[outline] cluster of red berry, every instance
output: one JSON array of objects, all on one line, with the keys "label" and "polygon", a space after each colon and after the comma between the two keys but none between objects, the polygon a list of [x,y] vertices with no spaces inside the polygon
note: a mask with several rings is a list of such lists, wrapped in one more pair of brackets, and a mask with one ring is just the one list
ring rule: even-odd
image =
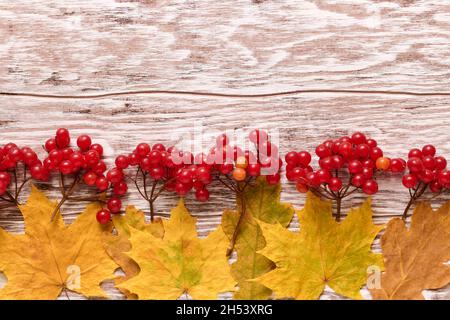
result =
[{"label": "cluster of red berry", "polygon": [[[149,203],[151,220],[154,216],[154,202],[164,189],[175,193],[179,196],[186,196],[191,190],[195,190],[195,198],[199,201],[208,201],[210,194],[207,187],[217,178],[234,191],[238,191],[238,183],[249,180],[260,175],[263,168],[267,170],[276,163],[276,169],[265,176],[269,184],[277,184],[280,180],[279,172],[282,163],[278,156],[278,149],[270,143],[268,135],[265,131],[255,130],[250,133],[250,140],[256,145],[256,154],[249,150],[242,151],[238,146],[230,147],[229,138],[224,134],[217,137],[215,146],[211,148],[208,154],[200,153],[194,156],[191,152],[181,151],[172,146],[167,149],[161,142],[151,146],[146,143],[139,143],[131,153],[117,156],[115,160],[115,167],[109,170],[106,177],[113,187],[112,197],[107,201],[107,207],[98,212],[97,219],[102,224],[108,222],[112,213],[119,213],[122,207],[122,203],[119,197],[127,192],[127,179],[133,181],[141,196]],[[136,167],[136,174],[129,176],[123,171],[131,167]],[[229,182],[222,180],[221,176]]]},{"label": "cluster of red berry", "polygon": [[219,135],[216,139],[216,144],[207,155],[203,154],[196,155],[197,165],[203,171],[207,171],[210,173],[217,173],[219,179],[221,175],[232,182],[237,183],[263,175],[269,184],[277,184],[280,180],[280,176],[279,172],[282,165],[282,161],[279,157],[278,148],[272,144],[266,131],[256,129],[249,132],[249,139],[253,144],[254,150],[247,149],[243,150],[238,146],[231,146],[228,138],[226,134]]},{"label": "cluster of red berry", "polygon": [[[24,184],[32,178],[39,181],[48,181],[52,172],[59,172],[62,198],[54,213],[55,214],[65,200],[71,199],[76,186],[83,182],[88,186],[95,186],[98,192],[109,192],[109,198],[106,202],[97,197],[84,199],[89,201],[96,200],[106,203],[105,208],[97,212],[97,220],[102,224],[109,223],[112,214],[122,212],[122,202],[120,198],[128,192],[128,181],[132,181],[143,198],[149,203],[151,220],[154,218],[154,202],[161,193],[166,190],[184,196],[194,189],[197,201],[206,201],[210,198],[209,185],[216,180],[240,196],[253,179],[264,175],[267,182],[274,185],[280,183],[280,171],[283,164],[277,147],[272,144],[266,131],[256,129],[250,132],[249,139],[253,145],[244,150],[236,145],[232,146],[226,133],[216,137],[215,146],[206,153],[200,153],[196,155],[157,143],[152,146],[146,143],[139,143],[131,153],[117,156],[114,167],[108,170],[106,163],[102,160],[103,148],[99,143],[93,143],[89,135],[81,135],[76,139],[77,149],[70,146],[71,138],[68,130],[62,127],[56,131],[56,135],[45,142],[44,148],[48,154],[44,161],[39,160],[37,153],[28,147],[19,148],[15,143],[8,143],[0,148],[0,199],[10,205],[18,205],[18,198]],[[402,179],[403,185],[409,189],[411,198],[404,214],[405,219],[409,207],[427,190],[437,193],[450,189],[450,174],[447,170],[447,161],[443,156],[436,156],[436,148],[429,144],[420,149],[410,149],[407,162],[401,158],[386,158],[374,139],[367,138],[363,133],[357,132],[349,136],[341,137],[335,140],[327,140],[316,147],[315,152],[318,157],[319,168],[315,171],[311,165],[312,157],[308,151],[291,151],[285,155],[287,179],[296,183],[297,190],[302,193],[310,191],[321,197],[336,201],[337,205],[336,219],[340,217],[341,200],[357,190],[369,195],[375,194],[378,190],[378,185],[375,179],[376,170],[402,174],[408,168]],[[73,182],[66,187],[65,177],[69,175]],[[136,173],[131,175],[126,173],[132,167],[136,168]],[[15,188],[9,190],[14,181]]]},{"label": "cluster of red berry", "polygon": [[[316,147],[315,152],[319,158],[318,162],[321,169],[315,170],[310,166],[311,156],[307,151],[296,152],[292,151],[286,154],[285,159],[287,164],[286,169],[286,176],[289,181],[295,181],[297,190],[303,193],[309,190],[322,197],[337,201],[338,206],[337,219],[340,217],[340,201],[347,196],[360,188],[364,193],[371,195],[378,191],[378,185],[374,178],[375,169],[386,170],[390,167],[390,159],[383,157],[383,151],[377,146],[377,142],[373,139],[368,138],[362,133],[356,132],[350,137],[346,136],[333,140],[327,140]],[[348,183],[344,184],[343,178],[347,179]]]},{"label": "cluster of red berry", "polygon": [[85,135],[81,135],[76,139],[78,150],[70,146],[71,139],[68,129],[61,128],[56,131],[55,137],[48,139],[45,143],[44,147],[48,154],[44,161],[41,169],[42,175],[47,175],[51,172],[58,172],[63,175],[69,175],[74,174],[79,176],[87,186],[96,186],[99,191],[104,191],[108,189],[109,184],[104,174],[107,168],[105,162],[101,160],[103,153],[103,148],[99,143],[92,144],[91,136]]},{"label": "cluster of red berry", "polygon": [[[425,145],[421,150],[416,148],[409,150],[408,159],[406,163],[409,173],[403,175],[402,182],[405,187],[411,189],[418,187],[426,188],[428,185],[431,192],[438,193],[443,189],[450,188],[450,172],[446,170],[447,162],[445,158],[441,156],[435,156],[436,152],[436,148],[432,145]],[[405,164],[404,160],[401,161]]]},{"label": "cluster of red berry", "polygon": [[447,162],[445,158],[441,156],[436,156],[436,148],[432,145],[425,145],[422,149],[414,148],[409,151],[408,156],[408,160],[398,159],[400,163],[396,169],[391,162],[391,170],[394,172],[404,172],[406,167],[409,172],[403,175],[402,180],[402,184],[409,189],[410,195],[410,200],[403,214],[403,218],[406,219],[408,211],[411,205],[421,197],[427,189],[436,194],[440,193],[446,189],[450,189],[450,173],[447,169]]},{"label": "cluster of red berry", "polygon": [[[157,198],[164,190],[176,192],[180,196],[186,195],[194,186],[193,178],[197,172],[197,168],[193,164],[193,155],[189,152],[178,151],[174,146],[167,148],[162,144],[158,143],[151,146],[146,143],[139,143],[131,153],[117,156],[115,160],[115,167],[109,170],[106,176],[108,180],[112,184],[113,188],[112,192],[113,196],[107,201],[107,209],[102,209],[97,216],[97,220],[103,224],[109,221],[111,213],[115,214],[121,211],[122,203],[119,197],[126,194],[128,188],[127,179],[133,182],[141,195],[145,200],[149,202],[151,220],[154,220],[154,203]],[[196,189],[197,199],[205,201],[208,199],[209,195],[205,187],[200,188],[197,184]],[[136,174],[130,176],[125,174],[125,170],[132,167],[136,167]],[[202,179],[202,186],[208,183],[206,179]]]},{"label": "cluster of red berry", "polygon": [[[48,173],[42,174],[41,171],[42,164],[35,151],[28,147],[19,148],[15,143],[8,143],[0,147],[0,197],[6,195],[7,198],[1,198],[6,202],[14,204],[18,204],[18,197],[23,185],[30,179],[26,177],[28,171],[34,179],[39,180],[46,181],[49,177]],[[18,176],[18,168],[19,164],[23,164],[23,180],[21,185],[18,184],[19,177]],[[15,189],[13,193],[8,192],[8,188],[10,187],[11,183],[15,183]]]}]

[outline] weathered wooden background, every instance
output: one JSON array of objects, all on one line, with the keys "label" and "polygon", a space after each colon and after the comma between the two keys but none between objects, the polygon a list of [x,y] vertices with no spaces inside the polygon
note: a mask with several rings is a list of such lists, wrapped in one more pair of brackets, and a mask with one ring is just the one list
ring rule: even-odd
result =
[{"label": "weathered wooden background", "polygon": [[[256,1],[158,0],[12,1],[0,0],[0,144],[10,141],[37,147],[60,126],[68,127],[75,134],[88,133],[105,146],[109,163],[113,156],[130,150],[139,141],[173,143],[173,132],[192,132],[195,122],[201,121],[208,130],[261,127],[280,131],[281,152],[293,149],[313,149],[316,144],[327,138],[361,130],[376,138],[389,156],[405,156],[409,148],[433,142],[444,156],[450,157],[449,127],[450,122],[450,3],[446,0],[378,0]],[[381,191],[374,198],[375,221],[381,224],[401,212],[407,201],[407,192],[396,177],[381,180]],[[188,206],[198,219],[199,232],[203,236],[218,225],[223,205],[233,205],[228,194],[217,187],[208,204],[200,204],[188,198]],[[21,216],[15,209],[0,213],[0,226],[17,233],[23,230]],[[297,193],[292,185],[285,184],[282,198],[300,208],[305,198]],[[158,204],[159,212],[166,215],[177,200],[172,196],[163,196]],[[430,299],[450,299],[450,287],[425,293]],[[65,216],[70,221],[81,208],[73,204],[63,206]],[[346,202],[347,207],[360,203],[363,197],[357,194]],[[146,207],[134,191],[129,198],[129,202]],[[330,290],[326,290],[323,299],[340,299]],[[106,284],[113,298],[120,298],[119,294]],[[50,195],[57,196],[56,190],[49,190]],[[378,240],[374,250],[379,250]],[[363,290],[364,297],[371,297]]]}]

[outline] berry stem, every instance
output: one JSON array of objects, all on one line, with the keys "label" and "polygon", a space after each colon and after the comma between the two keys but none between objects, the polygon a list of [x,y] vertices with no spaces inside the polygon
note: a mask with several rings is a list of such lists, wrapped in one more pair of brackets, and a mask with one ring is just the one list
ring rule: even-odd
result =
[{"label": "berry stem", "polygon": [[414,189],[414,193],[411,192],[411,188],[410,191],[410,199],[403,213],[402,217],[403,221],[406,221],[408,214],[408,212],[411,207],[423,194],[426,190],[428,186],[428,184],[423,183],[419,183],[417,187],[417,188]]},{"label": "berry stem", "polygon": [[52,214],[50,221],[51,222],[53,221],[57,213],[66,200],[68,200],[70,196],[75,190],[77,186],[80,181],[80,176],[78,175],[75,177],[72,183],[67,191],[65,191],[64,181],[63,180],[63,176],[61,173],[61,189],[64,190],[63,197],[55,208]]},{"label": "berry stem", "polygon": [[341,206],[342,198],[341,196],[337,196],[336,199],[336,208],[337,206],[336,215],[336,221],[339,222],[341,217]]},{"label": "berry stem", "polygon": [[[155,197],[154,199],[154,194],[158,181],[159,180],[154,180],[153,183],[150,195],[150,197],[148,197],[149,206],[150,210],[150,221],[153,222],[154,220],[154,204],[153,204],[156,199]],[[144,183],[145,188],[146,190],[145,182]],[[145,192],[147,196],[147,191],[145,191]],[[144,178],[144,182],[146,179],[147,178]]]}]

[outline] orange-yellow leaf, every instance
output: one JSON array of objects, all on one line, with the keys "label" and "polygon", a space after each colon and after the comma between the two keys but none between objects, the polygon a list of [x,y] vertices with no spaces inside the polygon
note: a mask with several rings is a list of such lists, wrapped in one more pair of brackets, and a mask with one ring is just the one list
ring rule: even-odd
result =
[{"label": "orange-yellow leaf", "polygon": [[95,216],[100,207],[98,204],[90,204],[77,218],[73,223],[67,226],[58,213],[52,223],[50,219],[56,203],[49,200],[46,196],[33,186],[30,197],[25,205],[20,206],[25,225],[25,234],[11,234],[0,228],[0,271],[4,273],[7,279],[7,283],[0,291],[0,299],[56,299],[63,290],[73,291],[89,297],[107,297],[99,285],[105,280],[113,278],[114,270],[118,267],[108,255],[103,245],[104,239],[110,236],[111,227],[103,227],[96,222]]},{"label": "orange-yellow leaf", "polygon": [[[136,262],[134,261],[125,253],[131,250],[131,244],[129,240],[130,236],[130,228],[134,228],[141,231],[149,233],[158,238],[162,238],[164,234],[164,227],[160,218],[156,218],[153,223],[146,223],[144,213],[133,206],[128,206],[125,211],[125,215],[114,215],[112,219],[116,230],[117,236],[108,238],[106,246],[108,253],[121,268],[125,275],[117,277],[115,280],[115,284],[117,285],[138,274],[140,270]],[[122,290],[128,299],[136,299],[137,297],[131,294],[126,290]]]},{"label": "orange-yellow leaf", "polygon": [[266,242],[266,247],[259,252],[276,263],[277,268],[263,275],[256,280],[274,291],[276,298],[317,299],[322,293],[326,285],[337,293],[350,298],[360,299],[360,288],[366,283],[368,267],[376,266],[381,269],[382,263],[381,255],[372,253],[371,246],[374,239],[382,228],[373,224],[372,219],[371,203],[368,199],[362,206],[351,210],[345,220],[339,224],[332,216],[332,207],[330,201],[322,201],[311,193],[308,193],[304,209],[299,212],[300,232],[292,232],[279,225],[274,225],[260,222]]},{"label": "orange-yellow leaf", "polygon": [[138,264],[140,270],[138,274],[117,285],[119,289],[135,294],[141,299],[176,299],[184,294],[188,294],[195,299],[215,299],[219,293],[233,291],[235,282],[230,273],[230,267],[225,255],[228,243],[228,239],[220,228],[213,232],[203,239],[198,238],[196,230],[196,219],[191,216],[184,205],[181,199],[178,206],[172,210],[170,220],[163,220],[164,234],[162,238],[129,226],[131,250],[126,254]]},{"label": "orange-yellow leaf", "polygon": [[[244,195],[245,210],[236,240],[235,249],[237,253],[237,260],[232,266],[232,274],[239,284],[239,290],[234,294],[234,299],[242,299],[261,300],[269,298],[272,292],[270,289],[260,283],[253,281],[249,281],[271,270],[275,267],[274,263],[269,259],[257,252],[263,248],[266,243],[261,229],[255,219],[258,219],[267,223],[278,223],[284,227],[288,226],[294,214],[294,208],[290,204],[280,202],[280,197],[281,187],[279,184],[274,186],[267,183],[265,177],[260,177],[254,184],[247,186]],[[222,227],[226,234],[231,238],[234,232],[241,213],[241,204],[238,198],[237,205],[238,211],[225,210],[222,219]]]}]

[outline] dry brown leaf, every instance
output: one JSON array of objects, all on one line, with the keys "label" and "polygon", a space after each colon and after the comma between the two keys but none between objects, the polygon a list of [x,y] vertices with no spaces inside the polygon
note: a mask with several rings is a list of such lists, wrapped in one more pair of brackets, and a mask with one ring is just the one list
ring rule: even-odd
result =
[{"label": "dry brown leaf", "polygon": [[422,291],[426,289],[438,289],[450,283],[450,267],[447,263],[450,259],[450,200],[434,212],[429,203],[422,203],[418,204],[412,216],[411,226],[408,230],[404,222],[398,218],[392,219],[388,224],[386,231],[381,240],[385,266],[385,270],[381,278],[381,288],[370,290],[374,299],[423,299]]}]

